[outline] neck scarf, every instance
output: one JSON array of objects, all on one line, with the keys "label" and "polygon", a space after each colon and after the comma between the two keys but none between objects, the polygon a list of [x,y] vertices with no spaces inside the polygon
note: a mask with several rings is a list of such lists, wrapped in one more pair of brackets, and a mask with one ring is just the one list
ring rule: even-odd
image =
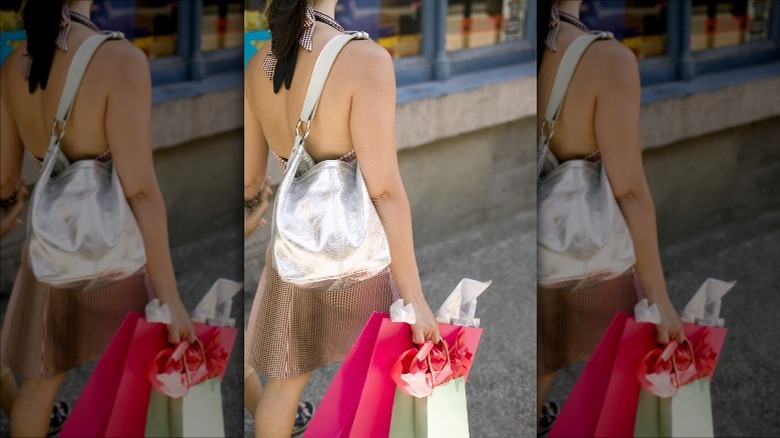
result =
[{"label": "neck scarf", "polygon": [[[281,60],[278,59],[272,49],[267,52],[262,67],[268,79],[274,81],[274,93],[278,92],[283,82],[286,89],[289,89],[294,69],[297,52],[297,46],[290,54],[289,59]],[[310,5],[306,5],[306,14],[304,22],[304,31],[299,40],[299,45],[309,52],[312,52],[312,43],[315,21],[319,21],[324,23],[343,33],[345,29],[331,17],[315,9]],[[277,65],[279,68],[277,72]]]},{"label": "neck scarf", "polygon": [[[80,13],[70,10],[67,5],[63,6],[59,27],[60,31],[55,41],[56,46],[66,53],[68,49],[67,42],[72,21],[79,23],[96,32],[100,32],[99,27],[86,16]],[[33,60],[26,50],[19,61],[18,67],[26,82],[28,80]]]},{"label": "neck scarf", "polygon": [[585,32],[590,32],[589,28],[581,21],[573,15],[563,11],[560,11],[557,5],[553,4],[551,8],[550,19],[548,26],[548,35],[545,41],[545,45],[553,51],[557,51],[557,39],[559,31],[559,25],[561,21],[564,21],[575,26]]}]

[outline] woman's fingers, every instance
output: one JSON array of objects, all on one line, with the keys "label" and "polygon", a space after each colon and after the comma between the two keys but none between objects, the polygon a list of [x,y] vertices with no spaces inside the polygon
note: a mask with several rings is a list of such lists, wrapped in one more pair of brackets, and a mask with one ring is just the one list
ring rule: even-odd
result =
[{"label": "woman's fingers", "polygon": [[171,329],[169,325],[168,334],[168,342],[173,345],[177,345],[180,341],[180,336],[178,330]]},{"label": "woman's fingers", "polygon": [[412,340],[414,344],[420,345],[424,343],[426,339],[426,338],[422,330],[414,328],[413,331],[413,338]]},{"label": "woman's fingers", "polygon": [[194,328],[190,327],[192,328],[188,328],[185,332],[185,334],[183,337],[189,341],[190,343],[194,343],[196,341],[196,337],[194,332]]},{"label": "woman's fingers", "polygon": [[660,327],[657,331],[657,342],[660,344],[664,345],[668,343],[670,339],[669,333],[665,327]]}]

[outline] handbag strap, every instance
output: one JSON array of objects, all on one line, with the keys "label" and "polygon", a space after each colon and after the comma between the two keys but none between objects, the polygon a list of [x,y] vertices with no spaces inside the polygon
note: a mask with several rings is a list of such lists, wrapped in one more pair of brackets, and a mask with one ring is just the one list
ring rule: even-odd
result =
[{"label": "handbag strap", "polygon": [[[121,32],[102,32],[86,39],[79,47],[70,65],[64,86],[62,90],[55,118],[52,124],[52,139],[58,143],[64,134],[65,126],[70,115],[75,98],[89,63],[97,49],[106,41],[110,39],[120,39],[124,37]],[[58,133],[54,132],[59,129]]]},{"label": "handbag strap", "polygon": [[603,39],[610,39],[614,37],[610,32],[596,31],[578,37],[567,49],[558,68],[546,111],[542,124],[538,149],[537,176],[539,176],[550,152],[548,147],[550,138],[554,135],[555,124],[560,113],[561,107],[575,70],[586,49],[595,41]]},{"label": "handbag strap", "polygon": [[296,125],[296,136],[299,136],[301,125],[306,124],[304,132],[301,136],[304,141],[310,131],[310,125],[314,117],[321,94],[328,76],[337,56],[346,44],[354,39],[369,39],[368,33],[363,32],[349,32],[337,36],[330,40],[325,46],[319,55],[315,63],[309,83],[298,123]]},{"label": "handbag strap", "polygon": [[[345,45],[354,39],[369,39],[368,34],[364,32],[348,32],[335,37],[327,43],[319,55],[314,66],[299,119],[295,127],[295,141],[288,162],[286,173],[294,175],[300,162],[304,142],[308,136],[321,94],[328,76],[337,56]],[[280,187],[284,185],[287,178],[283,178]],[[282,192],[278,190],[277,197],[281,196]]]}]

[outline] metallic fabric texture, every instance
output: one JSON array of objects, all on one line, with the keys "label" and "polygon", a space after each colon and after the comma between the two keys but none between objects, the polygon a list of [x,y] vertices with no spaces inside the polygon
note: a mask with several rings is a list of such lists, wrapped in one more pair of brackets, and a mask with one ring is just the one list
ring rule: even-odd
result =
[{"label": "metallic fabric texture", "polygon": [[280,380],[293,378],[312,371],[329,363],[343,360],[373,312],[387,313],[393,301],[399,297],[389,268],[366,280],[341,290],[313,292],[282,280],[271,264],[270,245],[264,268],[252,305],[247,324],[247,333],[245,337],[245,360],[251,367],[267,377]]},{"label": "metallic fabric texture", "polygon": [[32,194],[28,224],[28,242],[29,266],[38,280],[56,288],[85,290],[99,288],[135,273],[145,265],[146,259],[142,238],[134,216],[126,200],[118,177],[112,164],[94,160],[81,160],[71,163],[60,149],[60,144],[74,98],[86,67],[94,52],[105,40],[122,36],[114,33],[92,36],[81,45],[71,65],[63,90],[48,149],[40,176]]},{"label": "metallic fabric texture", "polygon": [[[324,84],[336,56],[346,43],[356,38],[367,38],[364,33],[340,35],[329,42],[322,51],[315,64],[299,122],[296,128],[296,137],[286,171],[278,188],[273,212],[271,234],[273,265],[282,280],[304,289],[327,291],[344,289],[375,276],[390,264],[390,253],[386,234],[369,195],[357,160],[348,163],[342,160],[325,160],[315,164],[303,146]],[[305,123],[305,131],[300,129]]]},{"label": "metallic fabric texture", "polygon": [[538,267],[537,280],[540,285],[550,288],[565,288],[574,290],[594,285],[617,276],[629,270],[635,262],[634,252],[629,231],[614,196],[606,174],[600,163],[594,163],[583,160],[572,160],[563,163],[539,180],[537,185],[538,243],[537,249]]},{"label": "metallic fabric texture", "polygon": [[389,247],[383,227],[367,191],[357,160],[350,163],[340,160],[325,160],[304,171],[299,166],[301,154],[307,156],[306,162],[311,163],[311,159],[303,148],[290,161],[287,172],[279,188],[275,207],[273,237],[274,266],[283,280],[307,289],[324,290],[339,290],[374,276],[390,264]]}]

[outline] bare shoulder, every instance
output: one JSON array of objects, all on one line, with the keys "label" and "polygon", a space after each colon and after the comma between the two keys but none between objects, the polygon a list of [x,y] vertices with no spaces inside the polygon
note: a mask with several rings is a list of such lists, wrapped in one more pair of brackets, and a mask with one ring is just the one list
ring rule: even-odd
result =
[{"label": "bare shoulder", "polygon": [[251,81],[258,72],[262,71],[262,65],[267,54],[270,50],[271,46],[269,39],[263,46],[261,46],[258,50],[249,60],[246,66],[245,71],[245,79],[246,83],[252,83]]},{"label": "bare shoulder", "polygon": [[10,83],[13,74],[21,78],[18,67],[19,62],[26,50],[26,42],[23,42],[10,53],[2,63],[2,68],[0,68],[0,76],[2,79],[2,83]]},{"label": "bare shoulder", "polygon": [[95,54],[95,64],[99,66],[102,75],[106,78],[108,82],[114,83],[118,82],[126,86],[131,85],[142,86],[150,83],[150,72],[148,60],[144,52],[126,39],[108,41],[101,46]]},{"label": "bare shoulder", "polygon": [[341,55],[346,59],[345,63],[352,72],[358,71],[360,72],[358,84],[373,85],[380,83],[394,84],[395,78],[392,58],[387,50],[371,40],[355,40],[346,45]]},{"label": "bare shoulder", "polygon": [[393,70],[392,59],[388,51],[378,44],[371,40],[353,40],[343,48],[343,53],[356,67],[368,69],[376,71],[389,70]]},{"label": "bare shoulder", "polygon": [[607,40],[594,43],[585,54],[583,61],[586,65],[588,70],[593,73],[600,84],[608,84],[612,87],[619,84],[624,86],[635,87],[639,87],[639,71],[637,58],[629,48],[617,41],[613,40]]}]

